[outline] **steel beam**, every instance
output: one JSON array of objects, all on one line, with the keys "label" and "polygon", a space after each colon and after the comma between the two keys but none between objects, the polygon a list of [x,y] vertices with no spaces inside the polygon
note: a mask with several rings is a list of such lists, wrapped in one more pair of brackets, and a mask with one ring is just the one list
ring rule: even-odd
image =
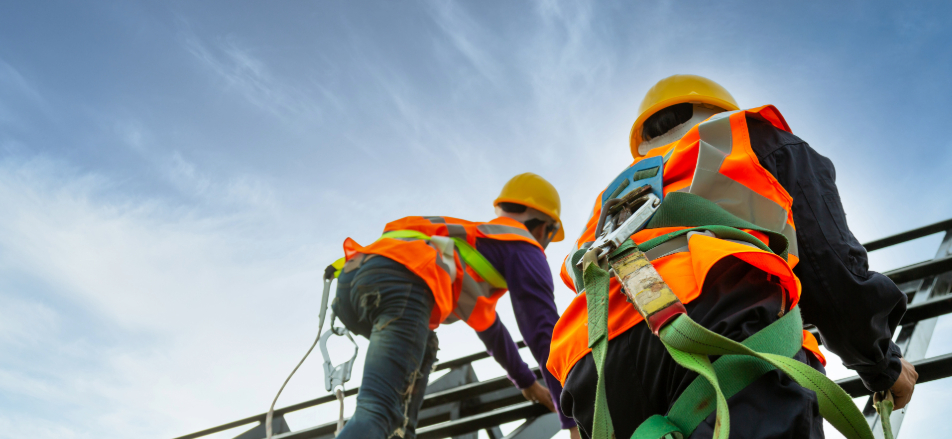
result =
[{"label": "steel beam", "polygon": [[[266,419],[266,413],[260,414],[248,417],[207,429],[197,432],[181,436],[173,439],[192,439],[231,429],[256,422],[260,423],[264,423]],[[300,410],[329,402],[336,401],[336,396],[332,395],[328,395],[314,399],[278,409],[274,410],[274,417],[283,416],[284,414]],[[348,389],[344,392],[345,396],[349,396],[356,395],[358,391],[357,387],[352,389]]]},{"label": "steel beam", "polygon": [[534,418],[529,419],[515,430],[501,439],[546,439],[551,438],[558,433],[561,428],[560,422],[557,414],[553,413],[547,413],[547,414]]},{"label": "steel beam", "polygon": [[[952,354],[947,354],[918,361],[912,363],[919,374],[919,378],[916,384],[920,384],[945,378],[952,376]],[[858,375],[836,381],[851,397],[855,398],[864,396],[868,396],[872,394],[863,384]]]},{"label": "steel beam", "polygon": [[867,251],[873,251],[922,237],[945,231],[952,229],[952,218],[944,221],[939,222],[876,240],[863,244]]},{"label": "steel beam", "polygon": [[952,271],[952,257],[937,258],[930,261],[925,261],[882,273],[898,284],[899,284],[924,278],[928,276],[940,274],[945,272]]},{"label": "steel beam", "polygon": [[[481,359],[488,358],[489,354],[484,351],[454,359],[438,363],[434,366],[433,371],[437,371],[450,368],[458,367]],[[519,349],[527,347],[524,341],[518,341],[516,344]]]},{"label": "steel beam", "polygon": [[526,401],[522,403],[453,421],[422,428],[417,430],[417,438],[422,439],[432,439],[443,438],[478,430],[522,419],[540,416],[551,412],[543,405]]},{"label": "steel beam", "polygon": [[[906,312],[901,319],[899,325],[909,325],[924,320],[952,313],[952,295],[947,295],[911,305],[907,308]],[[818,343],[822,344],[817,328],[811,325],[805,328],[817,338]]]},{"label": "steel beam", "polygon": [[[193,439],[245,425],[255,423],[265,423],[266,413],[261,413],[207,429],[174,438],[175,439]],[[275,417],[307,408],[336,401],[336,397],[331,394],[274,410]],[[454,367],[458,367],[489,356],[485,351],[475,354],[439,363],[434,366],[434,371]],[[478,383],[488,386],[484,388],[476,387],[469,390],[478,393],[490,392],[505,386],[499,386],[500,382],[494,382],[501,379],[501,382],[510,383],[505,377]],[[352,396],[358,393],[359,387],[345,390],[345,396]],[[522,349],[526,346],[523,341],[518,341],[517,346]],[[540,376],[536,369],[536,375]],[[426,399],[423,406],[426,407]]]},{"label": "steel beam", "polygon": [[[922,263],[889,272],[896,277],[890,276],[896,283],[903,283],[903,275],[908,275],[907,281],[912,281],[921,277],[928,276],[921,280],[911,300],[911,305],[921,304],[949,293],[952,273],[948,273],[952,266],[945,267],[952,258],[948,256],[952,247],[952,230],[947,230],[942,240],[932,263]],[[938,318],[934,317],[902,326],[896,343],[902,351],[903,357],[910,362],[917,362],[924,359],[927,350],[933,334]],[[880,439],[884,437],[879,416],[874,409],[871,396],[867,401],[863,412],[869,422],[876,439]],[[898,436],[906,410],[892,412],[891,421],[894,438]],[[946,272],[936,276],[933,275]]]}]

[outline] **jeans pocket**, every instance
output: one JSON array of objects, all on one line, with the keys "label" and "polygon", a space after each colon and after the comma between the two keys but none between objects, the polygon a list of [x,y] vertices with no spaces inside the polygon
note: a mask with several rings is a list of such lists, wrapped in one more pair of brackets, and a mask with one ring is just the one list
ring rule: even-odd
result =
[{"label": "jeans pocket", "polygon": [[377,283],[357,286],[355,297],[355,305],[361,321],[373,324],[373,331],[379,331],[384,329],[392,323],[403,317],[411,294],[413,285],[409,283]]}]

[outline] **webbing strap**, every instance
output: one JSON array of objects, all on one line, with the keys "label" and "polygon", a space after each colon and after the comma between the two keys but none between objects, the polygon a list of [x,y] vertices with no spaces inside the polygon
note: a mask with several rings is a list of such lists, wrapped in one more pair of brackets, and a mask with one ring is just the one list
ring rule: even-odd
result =
[{"label": "webbing strap", "polygon": [[[802,347],[802,321],[799,308],[795,307],[779,319],[744,340],[741,344],[757,352],[774,354],[792,358]],[[667,417],[683,432],[689,435],[714,410],[715,400],[715,393],[709,381],[702,379],[695,379],[682,393],[672,406]],[[747,356],[729,355],[720,357],[713,364],[714,371],[718,379],[725,398],[730,398],[765,373],[776,368],[763,360]]]},{"label": "webbing strap", "polygon": [[[873,435],[862,414],[845,391],[823,374],[808,365],[786,356],[757,352],[748,347],[706,329],[685,315],[681,315],[660,330],[660,338],[671,355],[681,365],[696,371],[711,382],[717,394],[717,421],[715,427],[715,438],[727,438],[729,430],[729,416],[727,412],[726,401],[718,383],[716,373],[706,357],[710,355],[744,355],[764,360],[785,373],[800,385],[815,392],[818,400],[820,414],[843,435],[850,439],[872,439]],[[723,403],[724,411],[720,410]]]},{"label": "webbing strap", "polygon": [[874,407],[880,417],[880,421],[884,432],[884,439],[894,439],[893,431],[891,425],[891,415],[894,408],[894,402],[893,395],[887,389],[885,398],[881,393],[874,394]]},{"label": "webbing strap", "polygon": [[[737,229],[756,230],[768,236],[769,240],[768,249],[786,260],[789,243],[786,237],[782,233],[764,228],[737,217],[715,203],[695,194],[678,192],[669,192],[665,197],[664,201],[645,228],[650,229],[666,227],[691,227],[695,229],[681,230],[654,238],[639,245],[641,251],[646,251],[664,242],[693,230],[712,230],[722,238],[746,240],[747,239],[730,236],[720,236],[720,233],[731,233],[725,229],[732,229],[736,232],[751,236]],[[751,243],[762,247],[762,242],[757,240]],[[720,230],[716,230],[711,227],[724,227]]]},{"label": "webbing strap", "polygon": [[592,350],[597,373],[596,401],[593,418],[592,437],[597,439],[613,437],[613,427],[608,407],[603,368],[607,353],[608,341],[608,297],[610,277],[607,271],[600,268],[593,263],[588,265],[584,271],[584,282],[587,289],[587,301],[589,346]]},{"label": "webbing strap", "polygon": [[[748,341],[758,349],[783,353],[757,352],[749,346],[728,339],[701,326],[685,315],[680,315],[661,329],[659,336],[672,358],[680,365],[699,374],[707,384],[706,391],[713,390],[716,409],[715,438],[728,438],[730,420],[725,392],[735,393],[771,368],[780,369],[802,386],[814,391],[817,395],[821,415],[849,439],[872,439],[872,434],[864,418],[845,391],[824,375],[807,365],[791,358],[796,351],[785,345],[791,340],[802,341],[800,329],[802,325],[798,308],[794,308],[787,315],[768,327],[770,331]],[[598,375],[593,430],[593,439],[610,439],[613,435],[603,376],[604,361],[608,343],[607,308],[609,288],[609,274],[595,263],[589,263],[583,271],[589,311],[589,345],[592,349]],[[700,390],[706,387],[696,382],[698,395],[689,394],[682,404],[680,397],[675,405],[689,407],[685,409],[673,407],[668,417],[656,415],[637,429],[632,439],[655,439],[666,437],[688,436],[693,430],[710,412],[700,413],[692,408],[700,405],[694,398],[710,399],[710,395]],[[709,355],[723,356],[718,362],[725,361],[724,366],[716,367],[710,363]],[[724,376],[724,384],[719,379],[719,375]],[[626,243],[629,249],[635,245]]]},{"label": "webbing strap", "polygon": [[[459,254],[460,258],[482,278],[496,289],[507,289],[508,287],[504,278],[492,265],[488,260],[464,239],[456,237],[451,237],[455,244],[456,249]],[[384,233],[380,238],[409,238],[429,240],[431,237],[421,232],[413,230],[397,230]]]}]

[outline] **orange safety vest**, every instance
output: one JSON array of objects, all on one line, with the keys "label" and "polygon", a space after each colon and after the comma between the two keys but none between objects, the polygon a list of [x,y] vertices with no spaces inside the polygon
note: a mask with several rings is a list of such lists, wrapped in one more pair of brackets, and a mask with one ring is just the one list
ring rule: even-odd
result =
[{"label": "orange safety vest", "polygon": [[461,258],[452,238],[462,239],[475,248],[477,237],[505,241],[519,241],[531,243],[542,251],[542,247],[529,232],[523,224],[513,219],[501,217],[486,223],[474,222],[448,217],[427,217],[411,216],[389,223],[385,226],[384,233],[407,230],[420,232],[431,239],[409,238],[382,238],[367,246],[361,246],[349,237],[344,242],[345,259],[350,260],[360,254],[374,254],[384,256],[403,265],[426,282],[433,294],[435,301],[429,323],[430,328],[434,329],[440,325],[462,320],[477,331],[484,331],[495,322],[495,307],[498,300],[508,289],[495,288],[487,282]]},{"label": "orange safety vest", "polygon": [[[707,273],[716,262],[728,256],[733,256],[775,277],[786,292],[785,300],[789,310],[799,301],[800,283],[791,269],[798,263],[795,227],[791,211],[792,198],[773,176],[761,166],[751,147],[746,117],[755,117],[765,120],[780,130],[791,131],[782,116],[772,105],[753,109],[720,113],[695,126],[678,141],[661,148],[655,148],[642,158],[664,157],[663,191],[665,195],[673,191],[688,192],[714,202],[732,214],[757,226],[783,234],[789,241],[788,260],[745,243],[718,238],[712,234],[694,233],[674,239],[646,252],[648,258],[671,289],[684,304],[699,296]],[[569,306],[555,326],[547,366],[550,372],[563,383],[572,367],[591,350],[588,346],[588,321],[586,295],[582,290]],[[610,340],[642,321],[642,317],[621,293],[618,281],[613,276],[610,282],[608,327]],[[582,279],[576,279],[574,270],[567,266],[576,250],[589,248],[596,239],[594,234],[601,211],[602,194],[599,194],[590,220],[562,267],[561,276],[566,285],[578,292],[582,288]],[[637,245],[650,239],[688,227],[665,227],[654,229],[643,229],[631,237]],[[825,364],[814,337],[805,330],[803,346],[813,353]],[[743,230],[768,243],[767,235],[753,230]]]}]

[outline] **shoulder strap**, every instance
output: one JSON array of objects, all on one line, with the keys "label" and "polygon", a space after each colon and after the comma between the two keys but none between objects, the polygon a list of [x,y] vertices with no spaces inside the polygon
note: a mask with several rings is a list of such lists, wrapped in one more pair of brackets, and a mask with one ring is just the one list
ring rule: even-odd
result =
[{"label": "shoulder strap", "polygon": [[[500,289],[504,289],[508,288],[504,278],[493,266],[488,260],[464,239],[461,238],[451,237],[455,244],[456,249],[461,259],[483,279],[495,288]],[[429,240],[431,237],[421,232],[412,230],[397,230],[384,233],[380,238],[405,238]]]}]

